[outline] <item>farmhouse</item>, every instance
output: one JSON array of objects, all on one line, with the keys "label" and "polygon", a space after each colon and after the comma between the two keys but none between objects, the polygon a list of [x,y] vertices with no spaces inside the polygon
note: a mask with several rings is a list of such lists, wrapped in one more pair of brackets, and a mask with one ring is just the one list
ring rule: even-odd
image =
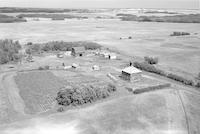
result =
[{"label": "farmhouse", "polygon": [[73,47],[71,53],[72,51],[72,55],[75,56],[83,56],[83,55],[85,52],[85,48],[83,47]]},{"label": "farmhouse", "polygon": [[141,77],[141,75],[142,71],[132,66],[130,66],[122,70],[122,78],[125,80],[130,80],[128,81],[135,80]]}]

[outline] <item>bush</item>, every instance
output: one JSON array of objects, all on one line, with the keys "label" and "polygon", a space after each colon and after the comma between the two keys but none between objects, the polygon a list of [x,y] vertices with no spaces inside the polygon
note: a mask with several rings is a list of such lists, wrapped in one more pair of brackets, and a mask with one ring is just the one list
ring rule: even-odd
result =
[{"label": "bush", "polygon": [[200,72],[197,77],[199,80],[200,78]]},{"label": "bush", "polygon": [[39,70],[44,70],[44,68],[40,66],[38,69]]},{"label": "bush", "polygon": [[200,82],[197,82],[195,86],[195,87],[200,88]]},{"label": "bush", "polygon": [[165,72],[162,70],[156,68],[156,67],[145,62],[139,63],[141,62],[134,62],[133,66],[134,64],[134,68],[135,67],[140,69],[146,71],[158,74],[164,76],[166,76]]},{"label": "bush", "polygon": [[47,65],[45,66],[44,67],[45,70],[49,70],[50,68],[51,67]]},{"label": "bush", "polygon": [[189,80],[175,74],[169,73],[170,74],[166,74],[163,70],[158,69],[154,66],[145,62],[142,63],[138,62],[134,62],[134,65],[135,67],[145,71],[158,74],[169,78],[177,81],[182,83],[186,85],[194,86],[194,82],[191,80]]},{"label": "bush", "polygon": [[173,74],[171,74],[171,73],[167,75],[168,78],[181,82],[185,84],[185,85],[189,85],[193,86],[194,84],[195,83],[191,80],[186,79],[180,76]]},{"label": "bush", "polygon": [[40,70],[49,70],[50,68],[50,67],[46,65],[47,66],[41,66],[37,69]]},{"label": "bush", "polygon": [[64,112],[64,108],[62,107],[60,107],[56,110],[59,112]]},{"label": "bush", "polygon": [[161,84],[163,85],[159,85],[147,87],[138,89],[136,89],[132,92],[135,94],[139,94],[141,93],[148,92],[158,90],[172,86],[169,84]]},{"label": "bush", "polygon": [[144,57],[144,59],[147,63],[152,64],[157,64],[158,62],[158,58],[150,57]]},{"label": "bush", "polygon": [[169,36],[181,36],[190,35],[190,33],[184,32],[172,32],[174,33]]},{"label": "bush", "polygon": [[115,92],[117,90],[115,85],[111,84],[108,84],[108,92]]},{"label": "bush", "polygon": [[114,85],[110,84],[104,87],[95,87],[91,85],[86,87],[85,86],[81,87],[66,87],[62,89],[62,90],[57,93],[57,95],[56,99],[59,105],[69,106],[70,105],[76,106],[79,105],[83,105],[83,104],[95,102],[97,100],[103,99],[109,97],[112,92],[116,91],[116,87]]}]

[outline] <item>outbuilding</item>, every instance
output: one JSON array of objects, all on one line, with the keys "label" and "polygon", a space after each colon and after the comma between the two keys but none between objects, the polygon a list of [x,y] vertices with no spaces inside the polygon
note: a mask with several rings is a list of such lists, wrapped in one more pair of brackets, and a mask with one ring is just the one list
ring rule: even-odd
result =
[{"label": "outbuilding", "polygon": [[83,55],[85,52],[85,48],[83,47],[73,47],[71,53],[73,56],[83,56]]},{"label": "outbuilding", "polygon": [[71,51],[67,51],[63,54],[66,56],[71,56],[72,52]]},{"label": "outbuilding", "polygon": [[130,66],[122,70],[122,77],[124,80],[128,80],[129,81],[139,79],[141,76],[142,71],[132,66]]},{"label": "outbuilding", "polygon": [[95,65],[91,68],[95,71],[101,70],[100,69],[100,67],[96,65]]},{"label": "outbuilding", "polygon": [[104,53],[103,56],[104,54],[104,58],[109,58],[109,53]]},{"label": "outbuilding", "polygon": [[63,58],[65,56],[61,53],[58,53],[57,56],[59,58]]},{"label": "outbuilding", "polygon": [[115,54],[114,54],[109,54],[109,59],[113,60],[118,58],[117,57]]},{"label": "outbuilding", "polygon": [[80,66],[78,64],[74,63],[72,64],[72,68],[78,68]]}]

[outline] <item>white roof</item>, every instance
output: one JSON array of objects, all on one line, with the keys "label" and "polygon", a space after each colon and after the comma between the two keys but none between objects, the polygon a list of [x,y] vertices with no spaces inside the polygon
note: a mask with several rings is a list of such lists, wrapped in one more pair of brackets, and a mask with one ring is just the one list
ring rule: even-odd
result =
[{"label": "white roof", "polygon": [[142,71],[132,66],[128,67],[122,70],[124,72],[129,73],[127,74],[132,74],[141,73]]}]

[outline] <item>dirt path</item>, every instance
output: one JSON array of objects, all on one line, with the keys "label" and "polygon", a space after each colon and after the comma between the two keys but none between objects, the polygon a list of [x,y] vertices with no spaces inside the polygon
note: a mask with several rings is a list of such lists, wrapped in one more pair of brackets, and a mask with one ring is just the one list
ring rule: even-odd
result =
[{"label": "dirt path", "polygon": [[25,107],[24,101],[23,100],[19,94],[19,89],[17,87],[13,78],[16,74],[14,73],[4,73],[6,74],[1,74],[2,76],[0,80],[1,85],[4,90],[7,94],[9,101],[12,105],[14,109],[17,113],[19,113],[23,115],[25,115],[24,109]]}]

